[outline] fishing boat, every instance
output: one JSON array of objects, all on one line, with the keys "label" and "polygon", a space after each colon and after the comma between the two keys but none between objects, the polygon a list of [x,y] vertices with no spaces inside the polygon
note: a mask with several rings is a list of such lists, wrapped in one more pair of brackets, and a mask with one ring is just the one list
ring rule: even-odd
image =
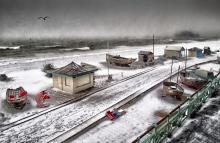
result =
[{"label": "fishing boat", "polygon": [[[170,81],[164,81],[163,84],[163,91],[164,95],[173,97],[177,99],[177,100],[181,100],[181,98],[184,92],[184,90],[178,83],[179,74],[178,74],[177,79],[177,82],[173,82],[171,81],[172,75],[172,68],[173,64],[173,60],[172,58],[171,71]],[[179,65],[178,73],[179,73],[180,68],[180,67]]]},{"label": "fishing boat", "polygon": [[45,72],[47,77],[52,77],[53,72],[56,70],[53,64],[46,64],[44,65],[43,66],[43,67],[42,71]]},{"label": "fishing boat", "polygon": [[169,96],[174,97],[179,100],[181,100],[181,96],[183,95],[184,91],[184,89],[177,83],[169,81],[165,81],[164,83],[163,81],[163,91],[166,96]]},{"label": "fishing boat", "polygon": [[179,73],[180,75],[180,77],[181,83],[187,86],[197,90],[203,87],[208,81],[210,79],[214,78],[214,74],[213,72],[200,69],[197,65],[187,70],[186,67],[187,61],[187,57],[186,55],[185,66],[185,70],[184,70]]},{"label": "fishing boat", "polygon": [[180,74],[180,79],[181,83],[187,86],[197,90],[198,89],[202,88],[207,82],[207,80],[196,75],[194,71],[192,70],[190,71],[181,71]]},{"label": "fishing boat", "polygon": [[6,99],[8,104],[13,106],[18,109],[21,109],[26,105],[28,93],[27,92],[23,87],[18,87],[20,88],[12,89],[7,89],[6,94]]},{"label": "fishing boat", "polygon": [[120,66],[128,66],[132,63],[136,61],[136,59],[134,58],[128,58],[122,57],[119,55],[114,55],[106,54],[106,62],[108,62],[110,64],[114,64]]},{"label": "fishing boat", "polygon": [[[196,65],[188,69],[186,69],[187,61],[187,55],[186,53],[185,66],[185,70],[181,71],[179,74],[180,78],[180,82],[185,85],[189,87],[197,90],[203,87],[207,82],[209,77],[208,76],[209,73],[204,71],[205,70],[198,69],[200,68]],[[213,75],[214,77],[214,74]]]}]

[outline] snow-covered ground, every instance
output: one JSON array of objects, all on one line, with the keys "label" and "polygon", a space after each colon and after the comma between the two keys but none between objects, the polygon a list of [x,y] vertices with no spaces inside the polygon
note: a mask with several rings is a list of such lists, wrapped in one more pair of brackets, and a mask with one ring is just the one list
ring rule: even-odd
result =
[{"label": "snow-covered ground", "polygon": [[169,139],[167,139],[163,142],[172,143],[219,143],[220,141],[220,88],[219,88],[217,96],[208,100],[208,102],[196,113],[194,118],[190,119],[187,119],[185,123],[183,125],[177,132],[173,134],[173,138]]},{"label": "snow-covered ground", "polygon": [[[0,69],[2,73],[5,73],[14,80],[6,83],[0,81],[1,100],[0,105],[0,109],[6,109],[2,111],[5,115],[7,120],[3,123],[8,123],[27,116],[42,110],[44,109],[37,109],[36,106],[35,101],[32,100],[35,95],[40,91],[44,89],[50,88],[52,85],[52,80],[44,76],[44,74],[41,70],[43,64],[48,63],[54,63],[58,67],[62,66],[69,63],[69,62],[74,61],[78,63],[82,62],[87,62],[95,65],[101,69],[95,74],[97,78],[96,83],[96,87],[101,87],[106,84],[105,80],[107,79],[107,69],[103,62],[105,62],[105,55],[107,52],[112,53],[118,53],[123,56],[132,57],[137,57],[137,52],[140,50],[146,50],[144,49],[152,50],[152,46],[131,47],[121,46],[116,49],[111,49],[110,51],[106,50],[100,50],[88,52],[77,52],[73,55],[64,55],[50,56],[46,55],[30,59],[31,58],[15,59],[4,59],[2,62],[0,59]],[[23,111],[19,111],[11,109],[7,109],[4,102],[6,89],[9,88],[15,88],[19,86],[23,86],[30,94],[30,104],[25,107]],[[151,67],[143,69],[129,70],[124,68],[122,69],[118,69],[114,68],[110,69],[110,73],[116,81],[126,77],[145,70],[152,69]],[[181,44],[187,48],[193,47],[194,46],[203,47],[203,45],[210,45],[213,50],[218,49],[218,41],[209,42],[203,43],[204,42]],[[162,55],[165,45],[155,45],[155,55]],[[56,103],[64,102],[70,98],[66,98],[61,101]],[[172,61],[168,61],[165,63],[169,63]],[[183,63],[180,65],[184,65]]]},{"label": "snow-covered ground", "polygon": [[[53,112],[49,113],[44,116],[12,128],[0,134],[0,142],[14,141],[15,142],[29,141],[34,142],[43,142],[49,140],[67,130],[82,123],[96,114],[102,111],[140,89],[156,83],[160,79],[169,76],[170,64],[157,66],[157,68],[150,72],[142,75],[137,78],[128,81],[100,92],[80,101],[57,110]],[[153,48],[151,46],[131,47],[123,47],[125,46],[109,50],[102,50],[81,52],[77,52],[72,55],[68,54],[62,55],[40,55],[36,58],[10,59],[0,59],[0,68],[3,73],[6,73],[14,79],[14,80],[7,83],[0,82],[1,99],[5,99],[5,91],[9,86],[14,88],[21,84],[30,93],[34,95],[41,90],[52,86],[52,81],[44,76],[40,69],[44,63],[52,63],[59,67],[69,63],[69,62],[74,61],[78,63],[85,62],[98,66],[100,69],[95,75],[100,76],[107,75],[107,68],[103,63],[105,60],[105,55],[107,52],[121,54],[122,56],[135,57],[137,58],[137,52],[140,50],[149,50]],[[17,111],[21,113],[15,113],[16,111],[11,112],[4,106],[2,106],[5,102],[1,102],[1,112],[5,114],[7,121],[14,120],[37,112],[41,110],[36,108],[35,104],[31,102],[23,111]],[[205,46],[210,46],[213,51],[219,48],[220,41],[208,41],[206,42],[200,42],[177,44],[175,45],[181,45],[188,48],[196,46],[201,48]],[[130,75],[149,69],[151,67],[143,69],[135,70],[110,69],[110,74],[116,75],[117,80]],[[204,59],[193,59],[188,61],[188,65],[190,65],[209,60],[216,59],[216,56],[211,56]],[[165,45],[155,45],[155,51],[156,55],[162,55]],[[178,62],[174,64],[174,71],[177,71],[179,65],[184,66],[183,62]],[[124,76],[120,76],[122,71]]]},{"label": "snow-covered ground", "polygon": [[[176,106],[180,104],[182,101],[177,101],[170,97],[162,97],[163,95],[162,89],[162,85],[160,86],[154,90],[148,93],[142,98],[137,101],[131,105],[124,108],[127,112],[126,114],[115,121],[111,121],[107,120],[101,123],[87,132],[81,136],[77,138],[72,141],[74,143],[89,143],[92,141],[93,143],[106,142],[110,143],[111,142],[130,142],[136,137],[137,137],[149,128],[154,123],[158,122],[163,117],[159,117],[156,113],[158,112],[161,113],[161,112],[166,114],[173,110]],[[189,88],[183,85],[182,86],[184,89],[184,96],[187,97],[191,95],[196,91],[194,90]],[[220,65],[214,64],[206,64],[200,66],[201,69],[214,67],[219,70],[220,66]],[[174,77],[172,81],[176,81],[176,77]]]}]

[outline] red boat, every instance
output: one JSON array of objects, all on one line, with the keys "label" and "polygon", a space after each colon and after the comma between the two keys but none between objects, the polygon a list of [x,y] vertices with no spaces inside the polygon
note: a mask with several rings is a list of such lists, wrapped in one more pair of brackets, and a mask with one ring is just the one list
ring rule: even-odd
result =
[{"label": "red boat", "polygon": [[24,90],[23,87],[20,87],[16,89],[7,89],[6,94],[6,99],[9,104],[14,106],[16,108],[21,109],[26,105],[27,99],[27,95],[28,97],[27,91]]},{"label": "red boat", "polygon": [[49,96],[47,91],[45,90],[40,92],[36,95],[35,100],[37,103],[37,107],[44,108],[42,107],[46,107],[49,106],[44,104],[46,103],[44,103],[46,99],[50,99],[50,96]]}]

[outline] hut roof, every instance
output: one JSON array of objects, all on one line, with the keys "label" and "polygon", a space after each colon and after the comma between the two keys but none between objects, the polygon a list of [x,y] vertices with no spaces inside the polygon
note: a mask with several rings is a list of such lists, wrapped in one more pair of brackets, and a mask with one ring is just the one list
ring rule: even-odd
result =
[{"label": "hut roof", "polygon": [[184,51],[186,49],[184,47],[178,46],[166,46],[165,50],[174,51]]},{"label": "hut roof", "polygon": [[210,49],[210,47],[206,46],[205,45],[204,49]]},{"label": "hut roof", "polygon": [[88,67],[90,68],[84,67],[83,67],[79,65],[74,62],[71,62],[71,63],[65,66],[60,68],[53,73],[55,74],[64,75],[68,76],[75,77],[82,75],[85,75],[86,74],[95,72],[97,69],[98,71],[98,69],[94,67],[95,68]]},{"label": "hut roof", "polygon": [[203,51],[203,50],[197,47],[194,47],[187,50],[191,51]]},{"label": "hut roof", "polygon": [[151,55],[154,54],[150,51],[139,51],[138,54],[143,55]]}]

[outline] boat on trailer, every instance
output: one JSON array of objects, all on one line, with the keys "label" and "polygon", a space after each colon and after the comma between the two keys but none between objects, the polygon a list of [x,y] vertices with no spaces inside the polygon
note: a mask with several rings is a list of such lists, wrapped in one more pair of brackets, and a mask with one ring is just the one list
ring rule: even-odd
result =
[{"label": "boat on trailer", "polygon": [[177,99],[177,100],[181,100],[183,98],[181,98],[184,92],[184,89],[178,84],[178,80],[179,76],[180,67],[179,65],[178,71],[177,82],[173,82],[171,81],[172,77],[172,69],[173,63],[173,59],[172,57],[171,71],[171,75],[169,81],[167,80],[163,82],[163,93],[164,95],[173,97]]},{"label": "boat on trailer", "polygon": [[134,58],[128,58],[122,57],[119,55],[114,55],[106,54],[106,61],[110,64],[114,64],[120,66],[128,66],[132,63],[136,61],[136,59]]},{"label": "boat on trailer", "polygon": [[181,100],[181,96],[183,95],[184,91],[184,89],[177,83],[169,81],[164,81],[163,84],[163,91],[166,96],[170,96],[175,98],[179,100]]}]

